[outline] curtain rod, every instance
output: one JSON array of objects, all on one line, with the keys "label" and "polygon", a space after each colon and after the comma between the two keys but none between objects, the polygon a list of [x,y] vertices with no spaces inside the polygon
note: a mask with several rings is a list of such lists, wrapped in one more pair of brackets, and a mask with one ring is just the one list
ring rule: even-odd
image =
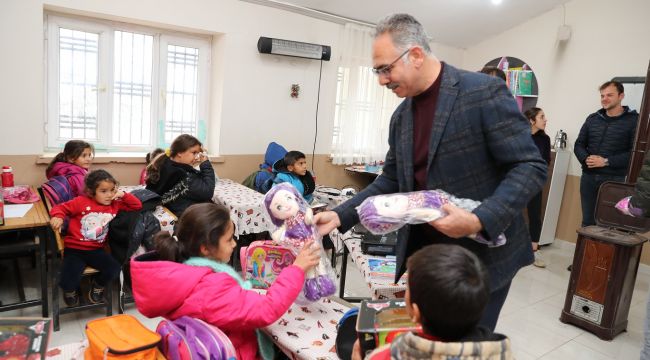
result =
[{"label": "curtain rod", "polygon": [[364,26],[372,27],[374,28],[376,24],[341,16],[329,13],[284,2],[275,0],[239,0],[241,1],[275,8],[285,10],[307,16],[340,24],[353,23]]}]

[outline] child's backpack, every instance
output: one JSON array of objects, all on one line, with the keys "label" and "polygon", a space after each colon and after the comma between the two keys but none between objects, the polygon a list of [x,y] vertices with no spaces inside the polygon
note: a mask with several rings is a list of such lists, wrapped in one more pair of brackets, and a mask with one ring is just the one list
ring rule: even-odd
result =
[{"label": "child's backpack", "polygon": [[236,351],[229,338],[218,328],[199,319],[184,316],[172,321],[162,320],[158,325],[156,331],[161,337],[160,349],[166,358],[170,360],[227,360],[236,359]]},{"label": "child's backpack", "polygon": [[281,246],[271,240],[263,240],[261,241],[253,241],[249,246],[240,248],[240,261],[242,268],[242,273],[245,280],[250,280],[254,288],[268,288],[273,282],[284,268],[294,263],[296,257],[291,249]]},{"label": "child's backpack", "polygon": [[67,176],[63,175],[57,175],[47,180],[42,186],[45,196],[47,196],[49,200],[52,205],[56,205],[73,199],[74,195],[73,190],[67,178]]},{"label": "child's backpack", "polygon": [[263,193],[261,194],[266,194],[272,187],[274,183],[275,179],[275,174],[269,170],[265,169],[259,171],[256,180],[256,184],[259,183],[259,186],[255,187],[257,191]]},{"label": "child's backpack", "polygon": [[[72,200],[75,196],[72,188],[68,180],[68,177],[64,175],[57,175],[47,180],[41,187],[50,204],[53,206]],[[67,232],[69,218],[66,217],[60,231],[61,235],[65,235]]]},{"label": "child's backpack", "polygon": [[135,317],[125,314],[112,316],[89,321],[86,325],[86,335],[88,339],[88,347],[85,352],[84,358],[87,360],[96,359],[110,359],[151,360],[159,360],[164,358],[157,347],[161,339],[160,335],[148,329],[138,321]]}]

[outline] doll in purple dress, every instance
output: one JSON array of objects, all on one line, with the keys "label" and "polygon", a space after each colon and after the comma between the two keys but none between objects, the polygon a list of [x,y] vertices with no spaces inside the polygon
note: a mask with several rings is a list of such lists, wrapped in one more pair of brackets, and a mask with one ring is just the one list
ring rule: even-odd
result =
[{"label": "doll in purple dress", "polygon": [[291,249],[297,254],[308,240],[315,240],[314,246],[319,246],[321,250],[321,257],[319,265],[305,274],[305,284],[303,290],[306,300],[313,301],[332,295],[337,291],[332,269],[320,245],[321,238],[312,222],[313,214],[302,197],[293,186],[288,183],[282,183],[273,187],[265,196],[264,203],[271,220],[278,228],[270,235],[276,242]]},{"label": "doll in purple dress", "polygon": [[[442,208],[445,204],[450,203],[467,211],[471,211],[480,205],[479,201],[468,199],[457,198],[441,190],[427,190],[405,193],[399,193],[373,196],[366,199],[356,208],[361,224],[374,234],[379,235],[396,231],[407,224],[417,224],[430,222],[447,215]],[[493,247],[502,246],[506,241],[505,235],[501,234],[495,239],[486,239],[482,234],[474,234],[471,238],[480,243]]]}]

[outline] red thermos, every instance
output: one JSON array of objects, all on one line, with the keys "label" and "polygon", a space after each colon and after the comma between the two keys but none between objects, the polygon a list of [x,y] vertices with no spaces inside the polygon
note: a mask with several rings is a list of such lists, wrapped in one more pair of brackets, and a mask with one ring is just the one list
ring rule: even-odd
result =
[{"label": "red thermos", "polygon": [[14,177],[11,166],[3,166],[2,169],[2,173],[1,177],[2,181],[2,187],[13,187],[14,185]]}]

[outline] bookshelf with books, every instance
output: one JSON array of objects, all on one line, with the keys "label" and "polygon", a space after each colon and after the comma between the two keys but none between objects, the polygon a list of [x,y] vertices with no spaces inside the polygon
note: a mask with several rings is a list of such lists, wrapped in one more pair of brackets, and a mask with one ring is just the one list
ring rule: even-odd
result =
[{"label": "bookshelf with books", "polygon": [[529,66],[523,61],[517,58],[508,56],[492,59],[486,66],[493,66],[503,70],[506,75],[506,83],[516,100],[521,111],[524,112],[537,104],[538,86],[535,74]]}]

